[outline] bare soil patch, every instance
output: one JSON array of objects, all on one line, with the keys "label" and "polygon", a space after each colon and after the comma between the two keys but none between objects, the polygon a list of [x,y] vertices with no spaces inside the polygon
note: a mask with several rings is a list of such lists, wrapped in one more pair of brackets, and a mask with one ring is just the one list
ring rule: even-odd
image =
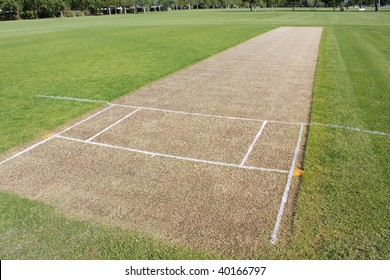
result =
[{"label": "bare soil patch", "polygon": [[298,137],[299,127],[298,125],[292,125],[276,123],[267,123],[267,124],[260,138],[254,147],[253,151],[248,159],[247,164],[254,166],[259,166],[276,169],[287,170],[290,168],[291,162]]},{"label": "bare soil patch", "polygon": [[177,242],[199,248],[237,257],[248,257],[256,251],[262,243],[268,240],[278,209],[287,174],[282,174],[234,168],[155,157],[91,145],[56,139],[35,149],[2,167],[0,179],[3,188],[29,198],[40,200],[57,207],[67,214],[77,218],[99,222],[107,225],[138,229],[156,237]]},{"label": "bare soil patch", "polygon": [[[304,126],[286,122],[308,122],[313,80],[322,28],[289,28],[285,27],[264,34],[142,88],[114,102],[119,104],[137,106],[133,108],[110,105],[102,112],[79,119],[81,124],[73,123],[62,133],[54,135],[0,164],[0,188],[26,197],[43,201],[76,218],[138,230],[162,239],[200,249],[214,251],[228,257],[242,258],[253,257],[262,248],[268,246],[288,180],[294,159],[302,160],[303,140],[297,154],[298,132]],[[293,202],[289,199],[282,222],[281,236],[287,237],[293,211]],[[185,112],[247,118],[252,120],[238,119],[186,114]],[[278,171],[247,169],[252,166],[282,169]],[[298,180],[292,179],[292,197],[296,196]],[[157,111],[149,108],[173,110],[182,112]],[[262,131],[263,120],[268,120]]]},{"label": "bare soil patch", "polygon": [[313,82],[318,51],[322,28],[300,27],[282,27],[254,38],[246,42],[178,72],[142,88],[133,94],[124,96],[115,102],[125,104],[211,114],[284,121],[307,122],[310,109]]},{"label": "bare soil patch", "polygon": [[95,135],[113,123],[113,120],[119,119],[136,110],[133,108],[115,106],[115,107],[105,111],[98,116],[91,119],[81,124],[62,134],[62,135],[76,138],[86,140]]},{"label": "bare soil patch", "polygon": [[260,127],[261,122],[233,120],[169,113],[165,112],[147,111],[141,110],[132,116],[98,137],[95,141],[143,150],[213,161],[218,161],[239,164]]}]

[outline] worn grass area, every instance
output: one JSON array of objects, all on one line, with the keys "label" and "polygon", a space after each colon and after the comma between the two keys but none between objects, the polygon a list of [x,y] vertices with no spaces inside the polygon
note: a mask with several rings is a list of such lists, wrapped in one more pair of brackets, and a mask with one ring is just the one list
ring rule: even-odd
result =
[{"label": "worn grass area", "polygon": [[[315,86],[312,121],[341,124],[389,132],[389,106],[390,47],[388,33],[390,22],[388,10],[380,13],[299,12],[295,13],[285,10],[273,12],[189,12],[66,19],[10,22],[0,22],[0,46],[4,60],[0,69],[0,103],[0,153],[43,134],[47,131],[76,117],[97,106],[93,104],[44,100],[35,98],[36,94],[62,95],[94,99],[113,99],[176,70],[267,30],[281,26],[325,26]],[[385,137],[312,126],[310,131],[305,162],[305,173],[297,203],[292,236],[288,247],[274,246],[259,254],[259,258],[298,258],[389,259],[389,197],[390,139]],[[145,259],[208,258],[219,257],[170,246],[133,232],[103,227],[69,220],[45,205],[0,192],[0,257],[4,259],[72,258]]]}]

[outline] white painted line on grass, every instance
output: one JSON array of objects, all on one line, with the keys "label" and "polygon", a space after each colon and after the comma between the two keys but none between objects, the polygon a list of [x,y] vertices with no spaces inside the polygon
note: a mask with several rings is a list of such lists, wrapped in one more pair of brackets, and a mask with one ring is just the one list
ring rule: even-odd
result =
[{"label": "white painted line on grass", "polygon": [[287,201],[288,195],[291,185],[294,171],[299,152],[303,130],[303,125],[301,125],[296,145],[292,162],[288,175],[287,181],[282,199],[275,224],[273,234],[272,234],[270,242],[273,244],[275,244],[277,240],[277,236],[279,231],[280,225],[284,211],[285,205]]},{"label": "white painted line on grass", "polygon": [[21,155],[37,147],[58,136],[63,133],[64,133],[77,126],[94,117],[113,107],[113,105],[111,105],[108,107],[103,109],[83,120],[67,128],[62,131],[47,138],[37,143],[36,143],[29,147],[0,162],[0,165]]},{"label": "white painted line on grass", "polygon": [[205,163],[215,165],[231,167],[246,169],[263,171],[279,173],[288,173],[288,170],[282,170],[266,168],[259,167],[253,166],[242,166],[235,164],[220,162],[205,160],[198,159],[194,158],[179,156],[172,155],[155,152],[146,151],[132,148],[130,148],[103,143],[90,141],[69,137],[58,135],[54,137],[61,139],[67,140],[93,145],[122,150],[139,153],[149,155],[153,157],[157,156],[182,160],[201,163]]},{"label": "white painted line on grass", "polygon": [[309,124],[312,125],[317,125],[327,127],[343,129],[355,131],[366,133],[379,135],[390,136],[390,133],[381,132],[377,131],[374,131],[357,128],[350,127],[342,125],[326,124],[319,123],[315,122],[313,122]]},{"label": "white painted line on grass", "polygon": [[107,101],[101,100],[93,100],[89,99],[77,98],[70,97],[56,96],[42,95],[38,94],[40,95],[36,95],[37,97],[51,99],[67,100],[72,101],[84,102],[95,103],[108,103]]},{"label": "white painted line on grass", "polygon": [[254,146],[261,135],[264,129],[266,124],[267,124],[267,121],[264,121],[261,126],[259,130],[251,144],[248,149],[240,164],[240,166],[244,166],[244,165],[248,158],[254,147]]},{"label": "white painted line on grass", "polygon": [[[86,140],[86,142],[88,142],[94,139],[111,128],[118,124],[129,117],[134,114],[140,110],[142,109],[140,108],[138,108],[124,117],[120,119],[114,123],[104,129],[93,136]],[[113,104],[112,106],[114,106]]]}]

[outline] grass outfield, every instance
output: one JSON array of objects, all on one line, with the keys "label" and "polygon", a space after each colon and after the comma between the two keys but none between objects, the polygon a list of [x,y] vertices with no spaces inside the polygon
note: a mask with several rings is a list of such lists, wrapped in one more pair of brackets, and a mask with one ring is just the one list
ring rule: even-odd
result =
[{"label": "grass outfield", "polygon": [[[0,153],[26,142],[98,106],[97,104],[52,101],[36,98],[36,94],[57,95],[93,99],[111,100],[150,82],[261,33],[280,26],[325,26],[317,68],[311,121],[357,127],[370,130],[390,132],[390,95],[390,41],[388,34],[390,19],[388,12],[338,13],[318,10],[314,12],[305,11],[293,13],[287,10],[272,12],[262,10],[256,13],[232,11],[190,11],[143,15],[130,15],[7,22],[0,22],[0,45],[3,61],[0,71],[1,128],[0,135]],[[280,243],[259,254],[259,258],[303,258],[390,259],[389,231],[390,227],[390,137],[367,134],[351,131],[312,126],[310,130],[305,161],[305,172],[297,202],[292,237],[288,244]],[[0,192],[0,258],[34,259],[49,258],[167,259],[218,258],[214,255],[171,246],[131,231],[107,228],[89,223],[70,220],[46,205]]]}]

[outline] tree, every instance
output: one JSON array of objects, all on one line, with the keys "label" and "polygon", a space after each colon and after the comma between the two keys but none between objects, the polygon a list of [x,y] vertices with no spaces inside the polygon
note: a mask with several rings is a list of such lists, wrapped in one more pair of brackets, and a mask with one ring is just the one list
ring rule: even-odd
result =
[{"label": "tree", "polygon": [[344,0],[323,0],[324,3],[329,7],[333,6],[333,11],[335,11],[337,6],[341,7],[340,8],[340,12],[341,11],[343,10],[343,6]]},{"label": "tree", "polygon": [[1,10],[6,12],[7,14],[6,18],[4,18],[10,20],[15,19],[20,19],[20,11],[22,4],[21,2],[14,0],[0,0],[0,8]]},{"label": "tree", "polygon": [[274,7],[279,7],[277,6],[281,5],[282,0],[265,0],[265,3],[267,7],[271,7],[272,11],[274,10]]},{"label": "tree", "polygon": [[144,14],[148,13],[150,9],[151,4],[151,0],[138,0],[137,3],[139,5],[142,7]]},{"label": "tree", "polygon": [[63,11],[65,11],[68,7],[69,9],[69,3],[63,0],[46,0],[46,2],[43,7],[48,13],[54,17],[56,13],[59,13],[61,16],[62,17],[64,16]]},{"label": "tree", "polygon": [[166,6],[168,9],[168,10],[172,11],[172,8],[170,7],[174,6],[175,2],[174,0],[162,0],[162,5]]},{"label": "tree", "polygon": [[378,12],[380,9],[380,0],[374,0],[375,10],[376,11]]},{"label": "tree", "polygon": [[311,8],[316,5],[316,0],[307,0],[307,3],[309,6]]},{"label": "tree", "polygon": [[43,0],[31,0],[31,5],[36,19],[40,18],[39,17],[39,13],[43,8],[45,4],[45,1]]},{"label": "tree", "polygon": [[252,10],[253,12],[253,7],[255,7],[259,2],[259,0],[243,0],[243,2],[247,2],[249,4],[251,12]]},{"label": "tree", "polygon": [[290,0],[291,5],[292,7],[292,11],[295,11],[295,6],[299,4],[300,2],[300,0]]},{"label": "tree", "polygon": [[102,1],[100,0],[90,0],[89,5],[89,9],[92,14],[98,14],[96,13],[101,12],[102,5]]}]

